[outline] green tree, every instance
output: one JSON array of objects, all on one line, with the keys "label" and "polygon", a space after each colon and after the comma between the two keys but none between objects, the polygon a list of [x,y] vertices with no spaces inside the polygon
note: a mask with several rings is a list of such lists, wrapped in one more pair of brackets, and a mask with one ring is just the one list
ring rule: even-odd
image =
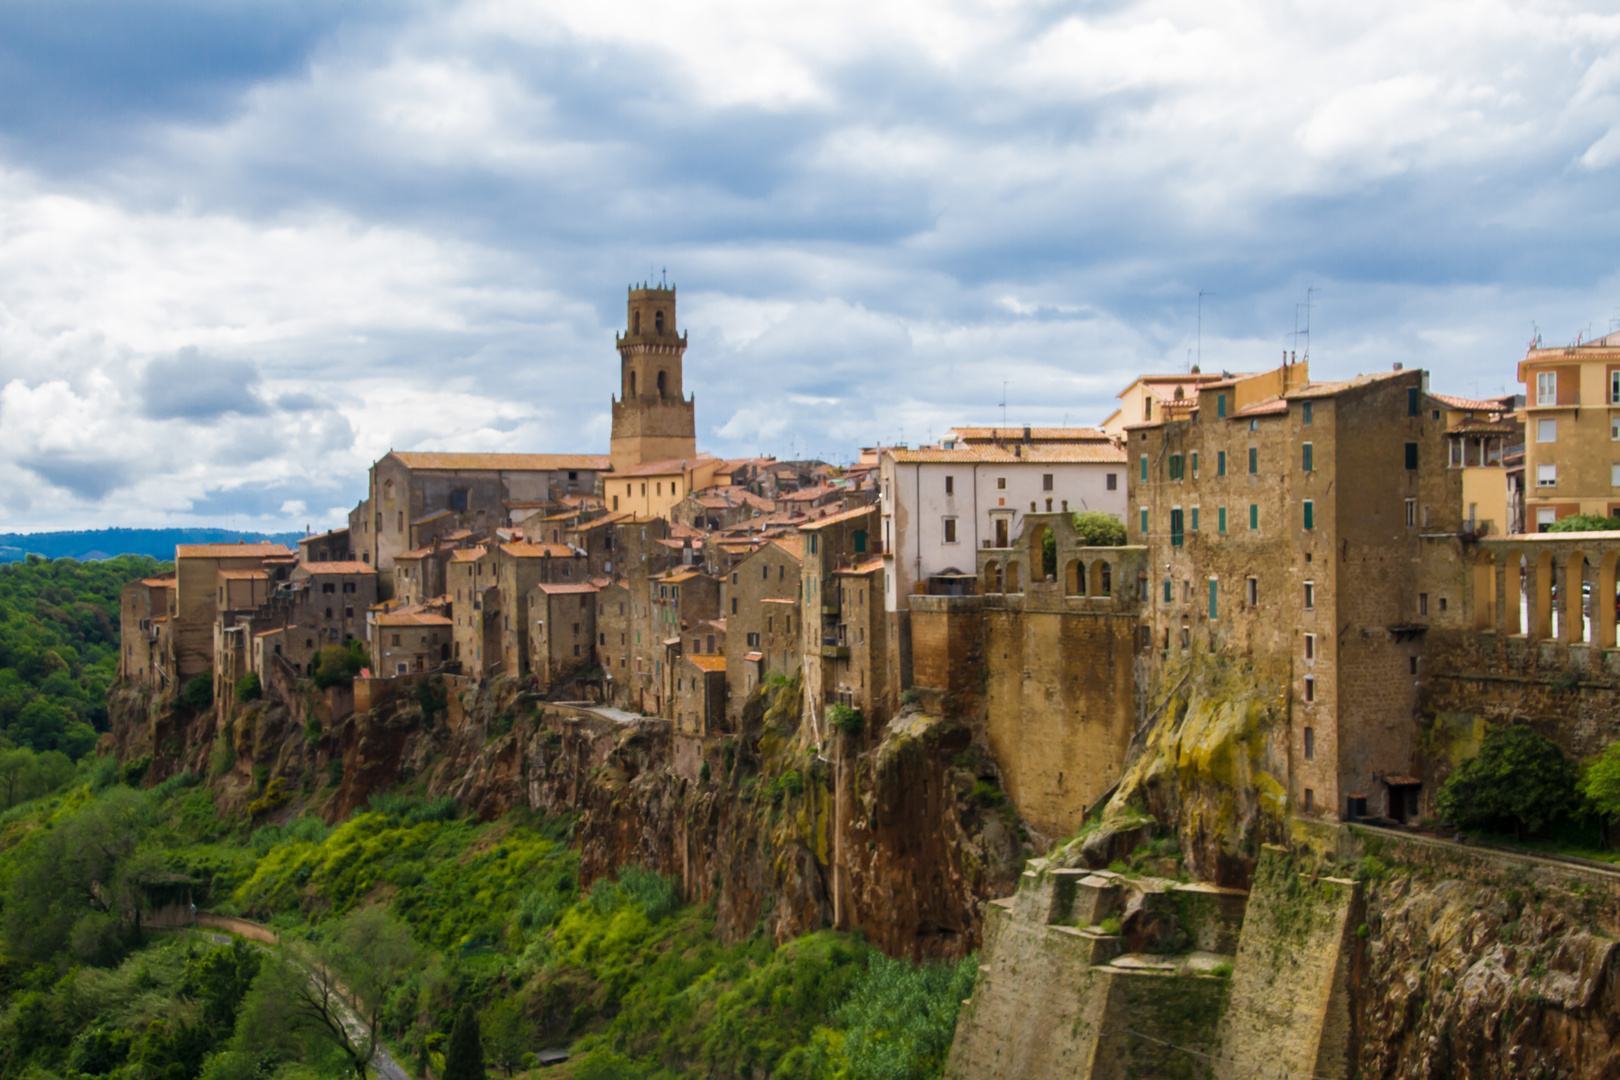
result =
[{"label": "green tree", "polygon": [[357,639],[346,645],[330,645],[321,649],[317,655],[314,667],[313,682],[317,688],[322,689],[351,683],[368,661],[364,643]]},{"label": "green tree", "polygon": [[1579,782],[1579,791],[1589,808],[1607,823],[1620,822],[1620,741],[1609,745],[1598,757],[1586,764]]},{"label": "green tree", "polygon": [[1486,736],[1479,754],[1454,770],[1438,793],[1437,808],[1444,819],[1460,827],[1514,834],[1521,839],[1526,831],[1535,835],[1573,808],[1576,773],[1558,745],[1524,724],[1493,728]]},{"label": "green tree", "polygon": [[213,682],[212,671],[199,674],[186,683],[181,694],[181,701],[194,712],[200,712],[210,707],[213,702]]},{"label": "green tree", "polygon": [[487,1080],[480,1036],[478,1016],[470,1004],[464,1004],[459,1011],[451,1031],[445,1054],[445,1064],[441,1080]]},{"label": "green tree", "polygon": [[501,999],[487,1008],[479,1019],[478,1028],[484,1049],[491,1061],[509,1077],[522,1065],[525,1054],[531,1051],[537,1035],[537,1028],[527,1014],[527,1001],[521,996],[513,995]]},{"label": "green tree", "polygon": [[1620,530],[1620,517],[1608,517],[1590,514],[1576,514],[1559,519],[1548,527],[1547,531],[1560,533],[1571,532],[1612,531]]},{"label": "green tree", "polygon": [[1042,537],[1042,568],[1041,572],[1044,577],[1051,577],[1055,579],[1058,571],[1057,564],[1057,540],[1055,532],[1047,528]]},{"label": "green tree", "polygon": [[1084,546],[1100,547],[1119,546],[1124,544],[1127,536],[1124,524],[1112,515],[1101,511],[1084,511],[1074,515],[1074,526]]},{"label": "green tree", "polygon": [[235,683],[235,695],[238,702],[244,703],[259,699],[262,695],[262,687],[259,675],[255,672],[249,672]]}]

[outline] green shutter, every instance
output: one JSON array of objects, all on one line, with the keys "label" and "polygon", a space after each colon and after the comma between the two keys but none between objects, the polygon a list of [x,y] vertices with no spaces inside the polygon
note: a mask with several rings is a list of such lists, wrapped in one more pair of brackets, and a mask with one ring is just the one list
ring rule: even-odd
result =
[{"label": "green shutter", "polygon": [[1304,529],[1309,530],[1313,529],[1314,525],[1313,516],[1313,500],[1305,500],[1303,504],[1303,519]]},{"label": "green shutter", "polygon": [[1218,581],[1212,577],[1209,581],[1208,608],[1208,616],[1211,621],[1217,620],[1218,614]]},{"label": "green shutter", "polygon": [[1226,451],[1218,451],[1217,462],[1217,476],[1224,477],[1226,474]]},{"label": "green shutter", "polygon": [[1142,455],[1140,461],[1140,478],[1142,482],[1146,482],[1148,478],[1148,456]]},{"label": "green shutter", "polygon": [[1302,424],[1309,425],[1313,423],[1313,402],[1307,401],[1302,404]]},{"label": "green shutter", "polygon": [[1224,418],[1227,414],[1227,400],[1226,395],[1222,394],[1217,396],[1217,418]]},{"label": "green shutter", "polygon": [[1309,443],[1304,443],[1302,450],[1302,461],[1303,471],[1309,472],[1313,470],[1313,444]]},{"label": "green shutter", "polygon": [[1255,446],[1248,449],[1248,462],[1249,466],[1248,470],[1251,475],[1258,474],[1258,450]]},{"label": "green shutter", "polygon": [[1148,532],[1149,523],[1148,518],[1148,510],[1144,509],[1140,511],[1141,519],[1141,531],[1145,539]]},{"label": "green shutter", "polygon": [[1258,504],[1250,504],[1249,524],[1250,530],[1257,530],[1259,526],[1258,521]]},{"label": "green shutter", "polygon": [[1199,508],[1195,506],[1191,508],[1190,531],[1198,531],[1199,527]]},{"label": "green shutter", "polygon": [[1227,511],[1225,507],[1220,507],[1218,510],[1218,533],[1223,534],[1227,533]]}]

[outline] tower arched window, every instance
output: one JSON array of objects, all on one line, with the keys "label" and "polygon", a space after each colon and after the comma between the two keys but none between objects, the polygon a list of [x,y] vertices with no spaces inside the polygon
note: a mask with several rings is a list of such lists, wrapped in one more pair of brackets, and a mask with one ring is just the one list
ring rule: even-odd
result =
[{"label": "tower arched window", "polygon": [[655,314],[655,329],[657,333],[662,334],[664,330],[664,314],[662,310],[658,310]]},{"label": "tower arched window", "polygon": [[632,398],[636,396],[636,373],[632,370],[629,374],[629,396]]},{"label": "tower arched window", "polygon": [[660,371],[657,376],[657,391],[660,398],[666,397],[666,372]]},{"label": "tower arched window", "polygon": [[632,333],[639,335],[641,331],[640,328],[640,311],[635,311],[632,315]]}]

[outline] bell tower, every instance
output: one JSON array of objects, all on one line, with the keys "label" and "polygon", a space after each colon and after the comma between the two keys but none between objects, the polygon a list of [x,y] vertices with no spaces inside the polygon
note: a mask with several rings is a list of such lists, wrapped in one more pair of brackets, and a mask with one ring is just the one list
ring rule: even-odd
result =
[{"label": "bell tower", "polygon": [[682,386],[682,362],[687,343],[685,335],[678,332],[676,318],[676,290],[672,287],[629,288],[626,332],[616,335],[616,346],[621,358],[621,390],[612,403],[612,431],[610,449],[613,470],[620,473],[650,462],[675,459],[695,460],[695,400],[684,396]]}]

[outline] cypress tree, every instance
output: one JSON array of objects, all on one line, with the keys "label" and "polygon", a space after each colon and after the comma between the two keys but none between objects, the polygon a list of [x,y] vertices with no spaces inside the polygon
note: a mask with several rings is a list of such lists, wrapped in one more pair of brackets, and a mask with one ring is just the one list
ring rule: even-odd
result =
[{"label": "cypress tree", "polygon": [[487,1080],[482,1049],[477,1015],[470,1004],[462,1006],[453,1025],[446,1050],[444,1072],[441,1080]]}]

